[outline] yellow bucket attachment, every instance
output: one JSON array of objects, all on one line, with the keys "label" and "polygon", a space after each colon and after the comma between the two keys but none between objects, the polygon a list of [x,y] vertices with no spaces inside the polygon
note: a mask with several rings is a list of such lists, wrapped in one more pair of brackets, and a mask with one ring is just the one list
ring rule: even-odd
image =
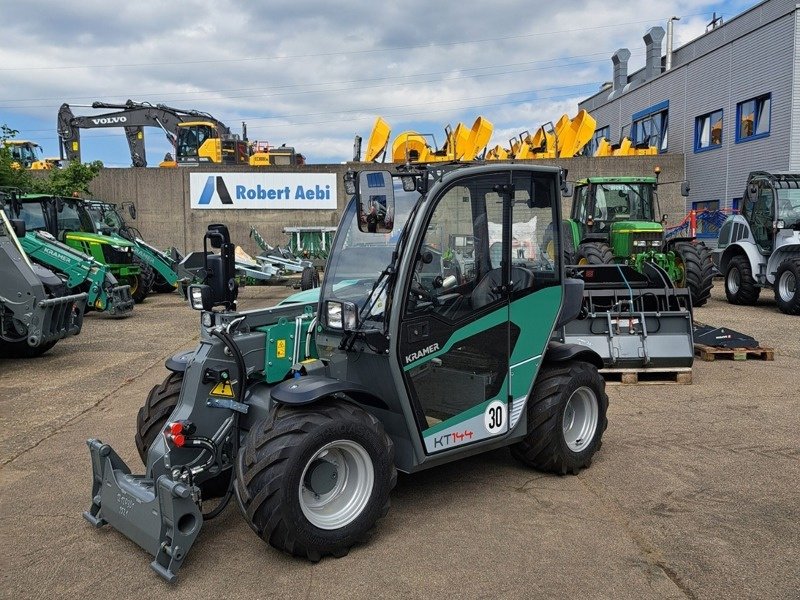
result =
[{"label": "yellow bucket attachment", "polygon": [[422,135],[413,131],[405,131],[398,135],[393,143],[392,150],[392,162],[403,163],[407,160],[411,162],[429,162],[433,153]]},{"label": "yellow bucket attachment", "polygon": [[559,148],[558,155],[561,158],[568,158],[577,156],[584,147],[593,137],[596,125],[596,120],[585,110],[580,110],[574,119],[570,120],[562,126],[560,131],[557,126]]},{"label": "yellow bucket attachment", "polygon": [[634,149],[631,141],[629,137],[624,137],[618,145],[612,146],[612,156],[631,156],[635,155],[635,149]]},{"label": "yellow bucket attachment", "polygon": [[486,155],[485,160],[505,160],[509,158],[510,154],[508,149],[504,148],[499,145],[497,145],[489,150]]},{"label": "yellow bucket attachment", "polygon": [[544,125],[537,130],[532,139],[530,144],[531,148],[530,158],[534,158],[538,159],[543,158],[555,158],[555,134],[551,131],[547,131]]},{"label": "yellow bucket attachment", "polygon": [[478,155],[485,149],[493,133],[493,124],[489,121],[480,115],[475,121],[467,137],[465,144],[465,150],[461,160],[470,161],[475,160]]},{"label": "yellow bucket attachment", "polygon": [[391,128],[387,122],[380,117],[377,117],[368,141],[365,158],[365,162],[374,162],[384,151],[388,144],[391,132]]},{"label": "yellow bucket attachment", "polygon": [[604,157],[612,155],[612,148],[609,140],[605,138],[601,138],[595,151],[594,156],[597,157]]}]

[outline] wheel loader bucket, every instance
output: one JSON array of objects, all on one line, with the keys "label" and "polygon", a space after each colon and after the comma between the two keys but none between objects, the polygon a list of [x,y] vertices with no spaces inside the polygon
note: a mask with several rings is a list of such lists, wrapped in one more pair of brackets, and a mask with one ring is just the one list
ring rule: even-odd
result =
[{"label": "wheel loader bucket", "polygon": [[446,147],[446,153],[449,160],[465,160],[464,156],[468,148],[468,143],[469,133],[463,123],[459,122],[456,127],[448,137]]},{"label": "wheel loader bucket", "polygon": [[610,141],[604,138],[601,138],[595,151],[594,156],[597,157],[604,157],[612,155],[612,150],[611,146]]},{"label": "wheel loader bucket", "polygon": [[596,120],[585,110],[580,110],[574,119],[571,120],[563,129],[563,133],[559,137],[559,143],[560,147],[559,154],[559,158],[570,158],[576,156],[593,137],[596,126]]},{"label": "wheel loader bucket", "polygon": [[467,137],[465,144],[465,150],[462,159],[466,161],[471,161],[476,159],[486,147],[493,133],[493,124],[489,121],[481,116],[476,119]]},{"label": "wheel loader bucket", "polygon": [[579,317],[560,328],[562,341],[589,347],[601,356],[606,367],[640,368],[657,367],[679,368],[692,366],[694,355],[691,298],[688,288],[675,288],[665,271],[653,263],[644,263],[643,274],[626,265],[589,265],[573,267],[584,281],[583,303]]},{"label": "wheel loader bucket", "polygon": [[432,153],[424,137],[419,133],[412,131],[408,131],[400,133],[392,144],[392,162],[403,163],[407,161],[414,162],[428,162]]},{"label": "wheel loader bucket", "polygon": [[377,160],[385,150],[388,144],[391,132],[391,128],[387,122],[378,116],[374,125],[368,141],[365,159],[366,162],[372,162]]},{"label": "wheel loader bucket", "polygon": [[508,159],[510,154],[508,149],[504,148],[499,145],[497,145],[491,149],[487,153],[486,160],[504,160]]}]

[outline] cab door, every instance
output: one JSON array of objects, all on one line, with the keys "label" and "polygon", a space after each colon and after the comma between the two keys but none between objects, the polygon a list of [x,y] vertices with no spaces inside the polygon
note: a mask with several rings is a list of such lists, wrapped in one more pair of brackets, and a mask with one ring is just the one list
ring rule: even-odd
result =
[{"label": "cab door", "polygon": [[[426,223],[425,234],[415,249],[414,273],[404,297],[399,345],[399,360],[426,452],[432,454],[504,434],[508,431],[509,349],[516,336],[509,326],[509,294],[504,282],[507,278],[510,229],[502,225],[510,220],[511,172],[506,170],[459,179],[435,198]],[[472,246],[463,244],[463,239],[473,239]]]}]

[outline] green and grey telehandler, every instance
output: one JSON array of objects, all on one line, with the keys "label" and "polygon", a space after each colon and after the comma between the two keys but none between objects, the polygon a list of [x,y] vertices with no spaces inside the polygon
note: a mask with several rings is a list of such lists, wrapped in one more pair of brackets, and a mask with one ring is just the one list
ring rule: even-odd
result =
[{"label": "green and grey telehandler", "polygon": [[[552,342],[553,331],[579,313],[584,282],[565,276],[563,263],[545,252],[544,235],[550,224],[559,233],[562,174],[558,168],[516,164],[418,166],[346,173],[344,186],[353,197],[345,209],[332,248],[318,301],[237,312],[233,246],[224,225],[210,225],[204,240],[220,252],[207,254],[205,284],[189,286],[188,301],[200,314],[200,345],[166,360],[169,376],[152,390],[138,414],[135,441],[146,470],[136,476],[111,447],[96,439],[89,440],[93,479],[91,507],[83,516],[96,527],[108,524],[152,554],[152,569],[171,582],[189,553],[204,521],[218,515],[232,497],[255,534],[276,548],[315,561],[326,555],[343,556],[386,514],[398,471],[411,473],[505,446],[524,464],[549,472],[572,475],[590,464],[606,427],[608,400],[600,374],[601,358],[585,346]],[[471,238],[471,267],[463,270],[444,258],[451,254],[442,242]],[[369,230],[366,217],[377,202],[394,217]],[[222,497],[212,510],[207,500]]]},{"label": "green and grey telehandler", "polygon": [[81,331],[87,296],[86,292],[70,294],[64,282],[57,274],[29,260],[18,239],[26,234],[23,221],[7,219],[4,210],[0,210],[0,358],[30,358],[42,355],[55,345],[60,339],[77,334]]}]

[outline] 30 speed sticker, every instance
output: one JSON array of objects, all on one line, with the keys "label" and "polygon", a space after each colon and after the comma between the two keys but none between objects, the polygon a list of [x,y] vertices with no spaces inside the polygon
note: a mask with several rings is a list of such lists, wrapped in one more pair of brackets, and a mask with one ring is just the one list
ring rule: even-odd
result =
[{"label": "30 speed sticker", "polygon": [[505,429],[506,417],[506,405],[498,400],[493,400],[487,407],[484,416],[484,424],[487,431],[491,434],[495,434],[499,433]]}]

